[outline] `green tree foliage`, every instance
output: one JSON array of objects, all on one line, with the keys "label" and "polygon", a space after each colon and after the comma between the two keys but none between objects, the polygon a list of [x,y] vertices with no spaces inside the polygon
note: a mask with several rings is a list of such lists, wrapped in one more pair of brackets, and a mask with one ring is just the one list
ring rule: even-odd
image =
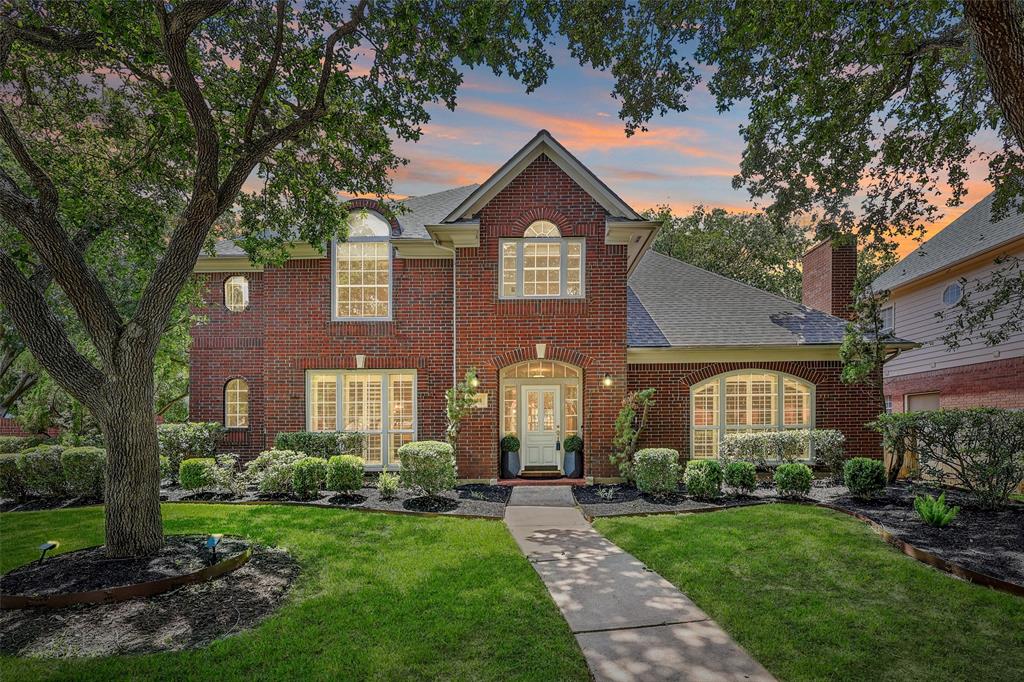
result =
[{"label": "green tree foliage", "polygon": [[687,216],[674,216],[668,207],[662,207],[656,212],[649,212],[647,218],[663,222],[653,247],[655,251],[792,300],[800,300],[802,279],[800,265],[803,252],[810,246],[805,229],[791,223],[776,223],[767,214],[758,212],[730,213],[720,208],[697,207]]},{"label": "green tree foliage", "polygon": [[446,440],[453,450],[457,452],[457,443],[463,420],[470,414],[476,404],[477,382],[476,368],[470,368],[466,373],[463,380],[446,391]]},{"label": "green tree foliage", "polygon": [[618,467],[621,476],[627,479],[631,479],[633,456],[637,450],[640,437],[647,423],[650,410],[654,403],[655,388],[648,388],[630,393],[624,398],[614,425],[614,435],[610,457],[610,461]]}]

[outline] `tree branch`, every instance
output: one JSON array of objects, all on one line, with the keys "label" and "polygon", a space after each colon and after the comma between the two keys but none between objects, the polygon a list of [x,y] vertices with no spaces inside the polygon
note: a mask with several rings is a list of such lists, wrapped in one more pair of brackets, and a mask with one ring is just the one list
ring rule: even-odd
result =
[{"label": "tree branch", "polygon": [[252,101],[244,128],[243,140],[247,143],[251,140],[253,129],[262,106],[263,99],[266,91],[273,79],[279,62],[283,47],[283,37],[286,5],[284,0],[277,0],[276,7],[276,13],[277,19],[273,53],[263,77],[258,85]]},{"label": "tree branch", "polygon": [[47,219],[53,218],[56,213],[58,202],[58,194],[56,188],[48,174],[36,163],[24,144],[4,108],[0,106],[0,137],[11,151],[12,155],[29,178],[36,190],[39,196],[35,202],[42,218]]},{"label": "tree branch", "polygon": [[992,94],[1002,111],[1008,127],[1020,149],[1024,149],[1024,7],[1019,0],[964,0],[964,15],[972,31],[988,77]]}]

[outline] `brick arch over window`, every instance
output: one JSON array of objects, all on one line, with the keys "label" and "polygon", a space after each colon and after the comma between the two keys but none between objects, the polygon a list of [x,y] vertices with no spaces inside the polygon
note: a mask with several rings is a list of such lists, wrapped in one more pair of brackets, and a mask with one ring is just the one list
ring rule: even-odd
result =
[{"label": "brick arch over window", "polygon": [[[593,358],[575,350],[553,346],[548,343],[543,359],[557,361],[576,366],[585,369],[593,363]],[[494,356],[491,360],[492,366],[498,370],[528,360],[542,359],[537,356],[535,345],[527,347],[522,347]]]},{"label": "brick arch over window", "polygon": [[402,235],[402,230],[400,225],[396,218],[392,217],[389,218],[387,213],[381,205],[379,201],[372,199],[352,199],[347,202],[347,206],[351,209],[365,209],[375,211],[385,220],[391,225],[391,236],[396,237]]},{"label": "brick arch over window", "polygon": [[806,363],[796,362],[736,362],[734,363],[714,363],[703,366],[690,372],[685,373],[679,380],[683,386],[693,386],[715,376],[739,370],[760,370],[783,373],[814,384],[819,384],[826,380],[826,376],[813,366]]},{"label": "brick arch over window", "polygon": [[570,228],[571,224],[568,218],[563,214],[556,210],[549,207],[538,207],[529,210],[519,215],[513,223],[511,234],[522,237],[529,226],[536,221],[545,220],[551,222],[556,226],[563,237],[569,236],[572,231]]}]

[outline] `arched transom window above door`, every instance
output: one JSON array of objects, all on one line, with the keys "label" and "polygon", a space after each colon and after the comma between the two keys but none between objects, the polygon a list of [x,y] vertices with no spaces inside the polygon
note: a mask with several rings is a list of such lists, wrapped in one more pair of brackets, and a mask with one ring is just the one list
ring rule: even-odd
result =
[{"label": "arched transom window above door", "polygon": [[693,386],[691,390],[691,453],[694,458],[717,458],[720,441],[726,434],[813,428],[815,392],[813,384],[785,373],[757,370],[745,370],[718,375]]},{"label": "arched transom window above door", "polygon": [[[551,411],[543,414],[553,414],[554,422],[561,426],[562,437],[580,433],[580,402],[582,387],[582,371],[573,365],[551,360],[530,360],[503,368],[499,373],[501,393],[502,435],[515,434],[520,436],[531,425],[520,420],[530,418],[530,411],[539,397],[541,404],[545,399],[558,400],[556,405],[553,401]],[[556,393],[536,393],[533,388],[551,386],[558,388]],[[545,410],[542,403],[540,409]]]},{"label": "arched transom window above door", "polygon": [[499,286],[499,297],[505,299],[528,298],[583,298],[585,291],[585,238],[563,238],[557,226],[550,221],[538,220],[528,226],[522,239],[501,239],[499,246],[500,252],[501,280]]}]

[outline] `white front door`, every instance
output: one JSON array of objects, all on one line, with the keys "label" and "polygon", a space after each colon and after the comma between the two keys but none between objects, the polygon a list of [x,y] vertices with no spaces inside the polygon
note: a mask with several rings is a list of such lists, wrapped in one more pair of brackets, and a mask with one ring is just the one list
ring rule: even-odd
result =
[{"label": "white front door", "polygon": [[560,451],[556,446],[561,440],[561,413],[560,386],[554,385],[521,387],[520,407],[523,423],[522,433],[523,465],[527,467],[548,467],[553,466],[561,468],[559,458]]}]

